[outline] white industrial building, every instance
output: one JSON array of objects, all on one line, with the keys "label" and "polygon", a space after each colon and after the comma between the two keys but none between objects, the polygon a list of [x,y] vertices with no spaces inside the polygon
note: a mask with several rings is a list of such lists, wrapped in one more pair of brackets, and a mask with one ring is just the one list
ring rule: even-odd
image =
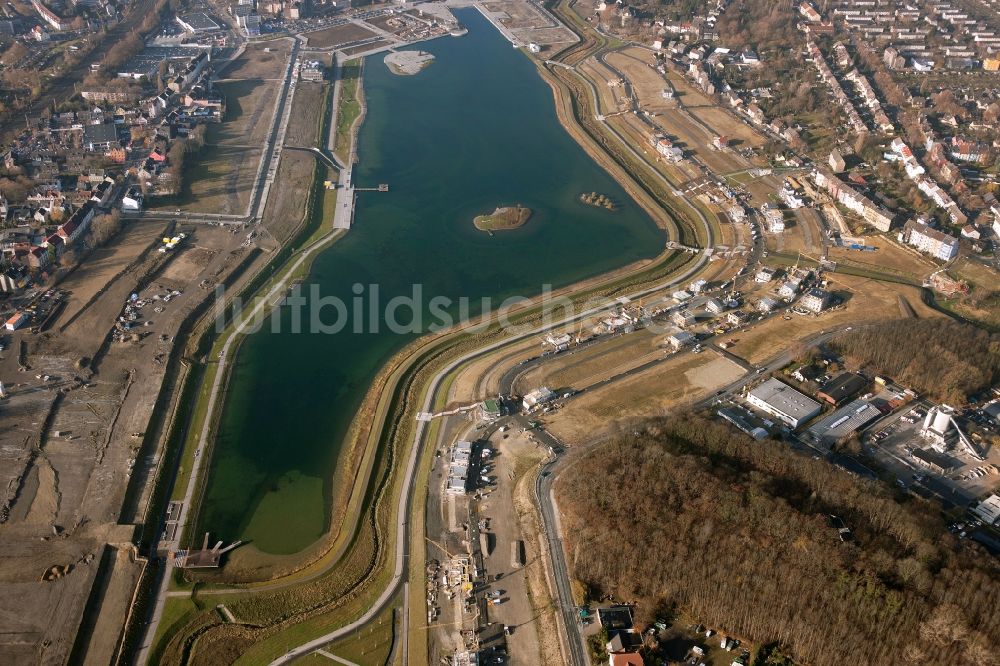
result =
[{"label": "white industrial building", "polygon": [[202,11],[189,14],[176,16],[177,23],[187,32],[192,33],[209,32],[219,30],[220,26]]},{"label": "white industrial building", "polygon": [[545,342],[558,350],[565,350],[572,341],[572,337],[569,333],[565,333],[558,335],[550,333],[545,338]]},{"label": "white industrial building", "polygon": [[722,302],[715,298],[710,298],[705,304],[705,310],[710,313],[716,315],[720,314],[725,311],[726,307]]},{"label": "white industrial building", "polygon": [[785,230],[784,215],[782,211],[765,203],[761,210],[765,219],[767,230],[772,233],[781,233]]},{"label": "white industrial building", "polygon": [[746,218],[746,213],[744,207],[739,203],[732,205],[728,212],[728,213],[733,222],[738,223],[744,222]]},{"label": "white industrial building", "polygon": [[936,451],[943,453],[949,450],[957,440],[970,455],[980,460],[986,458],[979,448],[966,434],[955,419],[955,410],[947,404],[935,406],[928,410],[923,422],[921,430],[921,435],[930,442],[932,448]]},{"label": "white industrial building", "polygon": [[762,297],[757,304],[757,309],[763,313],[771,313],[780,306],[780,303],[774,299],[769,297]]},{"label": "white industrial building", "polygon": [[992,494],[981,502],[972,510],[975,515],[981,519],[984,523],[992,525],[1000,521],[1000,495]]},{"label": "white industrial building", "polygon": [[779,419],[786,424],[794,428],[807,421],[821,411],[821,404],[775,378],[770,378],[749,392],[746,397],[747,403],[760,410]]},{"label": "white industrial building", "polygon": [[468,471],[472,450],[472,446],[470,442],[466,441],[458,441],[452,449],[446,490],[447,494],[457,495],[466,493],[467,483]]},{"label": "white industrial building", "polygon": [[684,309],[673,312],[670,316],[671,321],[678,326],[684,328],[696,324],[696,318],[689,310]]},{"label": "white industrial building", "polygon": [[546,387],[541,387],[526,394],[522,400],[522,406],[525,411],[529,411],[537,406],[552,401],[557,396],[552,390]]},{"label": "white industrial building", "polygon": [[698,279],[688,285],[687,291],[693,294],[699,294],[704,291],[708,284],[707,280],[703,279]]},{"label": "white industrial building", "polygon": [[765,266],[760,268],[755,275],[755,281],[758,283],[766,283],[770,281],[774,276],[776,271],[774,269]]}]

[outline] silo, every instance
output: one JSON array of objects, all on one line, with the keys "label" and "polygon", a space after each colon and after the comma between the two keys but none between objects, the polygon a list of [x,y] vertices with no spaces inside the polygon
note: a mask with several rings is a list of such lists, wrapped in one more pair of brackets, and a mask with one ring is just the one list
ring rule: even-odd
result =
[{"label": "silo", "polygon": [[936,408],[930,408],[927,412],[924,418],[923,425],[923,430],[926,431],[930,429],[933,421],[934,416],[936,412]]},{"label": "silo", "polygon": [[933,428],[935,432],[943,434],[948,430],[951,419],[951,415],[949,412],[939,408],[936,412],[934,419]]}]

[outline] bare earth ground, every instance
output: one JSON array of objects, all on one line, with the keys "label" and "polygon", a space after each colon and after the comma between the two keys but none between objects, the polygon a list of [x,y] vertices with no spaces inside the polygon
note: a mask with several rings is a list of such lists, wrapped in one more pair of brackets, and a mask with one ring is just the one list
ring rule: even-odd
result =
[{"label": "bare earth ground", "polygon": [[386,15],[369,18],[365,20],[364,23],[378,28],[387,32],[394,33],[400,32],[402,28],[399,24],[399,20],[394,18],[392,15]]},{"label": "bare earth ground", "polygon": [[627,50],[610,54],[605,58],[608,62],[626,75],[631,83],[642,104],[642,108],[651,112],[661,112],[665,110],[675,108],[676,102],[664,99],[661,93],[665,87],[664,76],[654,68],[652,54],[648,51],[636,49]]},{"label": "bare earth ground", "polygon": [[621,109],[627,100],[622,85],[610,85],[606,83],[612,76],[609,70],[593,59],[589,59],[578,65],[578,71],[596,82],[597,93],[599,97],[602,111],[607,112]]},{"label": "bare earth ground", "polygon": [[266,138],[273,114],[275,99],[275,93],[279,85],[279,81],[267,81],[260,79],[247,79],[238,81],[232,80],[216,85],[226,100],[226,117],[223,123],[209,125],[206,135],[206,144],[211,145],[216,144],[259,148]]},{"label": "bare earth ground", "polygon": [[376,36],[375,32],[360,25],[352,23],[303,34],[308,38],[308,46],[323,48],[340,45]]},{"label": "bare earth ground", "polygon": [[[503,591],[502,597],[509,600],[489,609],[489,620],[515,627],[514,634],[508,642],[512,663],[525,664],[543,663],[540,659],[538,630],[535,620],[538,609],[534,608],[527,593],[527,566],[518,569],[511,569],[511,542],[524,539],[519,521],[509,519],[515,514],[513,498],[514,484],[543,457],[539,447],[525,435],[510,435],[505,439],[505,434],[495,433],[491,442],[496,445],[500,454],[496,459],[495,474],[499,480],[497,490],[480,503],[480,515],[490,521],[490,531],[494,534],[495,544],[491,554],[484,558],[486,572],[504,574],[503,578],[492,586],[493,591]],[[545,604],[546,611],[551,608],[551,604]],[[526,566],[529,556],[525,553]],[[537,560],[532,565],[541,565]]]},{"label": "bare earth ground", "polygon": [[597,389],[588,391],[568,402],[565,407],[546,415],[542,420],[547,430],[560,439],[570,443],[588,440],[605,431],[617,421],[664,414],[667,410],[704,395],[706,390],[712,390],[732,382],[743,374],[742,368],[728,359],[707,352],[699,355],[688,353],[676,356],[645,371]]},{"label": "bare earth ground", "polygon": [[786,211],[785,220],[786,227],[784,232],[772,234],[768,232],[764,232],[764,239],[767,247],[772,250],[793,255],[799,252],[806,256],[819,260],[819,250],[811,245],[808,241],[813,233],[806,229],[807,222],[803,218],[803,214],[801,210],[791,212]]},{"label": "bare earth ground", "polygon": [[829,253],[829,258],[840,263],[919,279],[938,269],[937,265],[928,258],[919,254],[915,250],[902,247],[894,241],[881,236],[875,236],[865,239],[866,243],[879,248],[874,252],[864,252],[831,246]]},{"label": "bare earth ground", "polygon": [[550,386],[555,390],[572,388],[579,390],[654,359],[665,357],[665,351],[662,345],[663,336],[654,334],[646,328],[631,334],[618,336],[575,353],[565,353],[558,355],[556,359],[522,376],[514,388],[522,394],[540,386]]},{"label": "bare earth ground", "polygon": [[717,106],[701,107],[691,111],[697,118],[713,129],[719,134],[724,135],[730,138],[731,144],[739,148],[756,147],[766,144],[767,138],[754,130],[751,126],[741,121]]},{"label": "bare earth ground", "polygon": [[248,44],[243,54],[224,70],[224,79],[278,79],[282,76],[290,49],[288,40],[271,40],[266,43]]},{"label": "bare earth ground", "polygon": [[[228,146],[214,146],[203,149],[199,154],[196,162],[188,170],[190,196],[183,206],[185,211],[231,214],[243,214],[250,200],[254,180],[260,162],[261,152],[260,148],[236,148]],[[163,205],[160,209],[174,209],[174,205]]]},{"label": "bare earth ground", "polygon": [[343,49],[343,53],[349,56],[375,49],[378,49],[391,44],[395,42],[388,39],[379,39],[365,44]]},{"label": "bare earth ground", "polygon": [[[534,500],[534,492],[536,472],[531,471],[516,481],[513,499],[513,507],[518,517],[525,550],[525,563],[524,571],[529,598],[534,615],[533,623],[538,642],[539,663],[548,664],[560,663],[561,657],[557,620],[557,610],[552,600],[551,593],[546,575],[545,562],[549,555],[548,549],[544,548],[540,538],[543,532]],[[536,458],[525,457],[525,462],[532,463]]]},{"label": "bare earth ground", "polygon": [[695,88],[678,72],[668,69],[667,72],[667,77],[677,92],[677,96],[685,107],[691,107],[710,106],[714,103],[701,92]]},{"label": "bare earth ground", "polygon": [[[222,272],[230,270],[246,250],[230,253],[238,243],[231,233],[217,228],[199,227],[173,256],[151,251],[142,256],[140,251],[159,235],[164,223],[132,223],[97,256],[97,270],[77,270],[62,283],[71,293],[72,310],[62,312],[50,332],[35,336],[23,330],[14,334],[12,350],[27,344],[26,362],[31,369],[19,374],[16,355],[7,353],[0,362],[0,375],[10,394],[4,405],[6,427],[0,431],[5,511],[0,522],[0,579],[9,593],[0,598],[0,664],[61,664],[67,661],[82,616],[84,637],[74,658],[83,663],[108,663],[115,650],[143,563],[136,560],[130,544],[143,511],[143,493],[126,502],[125,489],[132,475],[147,481],[157,466],[159,451],[140,449],[141,438],[163,378],[165,353],[184,315],[211,291],[196,286],[205,279],[210,287]],[[173,288],[183,292],[156,314],[151,304],[142,310],[150,325],[141,327],[139,340],[102,347],[128,296],[151,274],[152,284],[139,292],[144,299]],[[101,602],[84,617],[88,598]],[[94,359],[86,367],[78,364],[80,358]],[[50,381],[35,379],[38,374],[50,374]],[[79,375],[87,384],[72,380]]]},{"label": "bare earth ground", "polygon": [[553,51],[563,46],[573,43],[577,40],[572,32],[563,26],[554,22],[534,5],[522,0],[496,0],[483,3],[487,10],[500,18],[500,22],[506,27],[523,43],[534,42],[542,46],[542,52]]},{"label": "bare earth ground", "polygon": [[166,227],[165,222],[130,222],[128,233],[123,233],[120,239],[108,247],[95,250],[86,259],[69,277],[60,283],[60,287],[70,293],[67,302],[58,322],[61,325],[74,318],[100,290],[107,282],[140,256],[142,252],[161,237]]},{"label": "bare earth ground", "polygon": [[491,355],[474,361],[460,371],[453,383],[452,388],[453,399],[458,402],[465,403],[495,397],[499,392],[499,385],[501,377],[508,367],[528,358],[539,355],[539,340],[527,340],[506,351],[501,360]]}]

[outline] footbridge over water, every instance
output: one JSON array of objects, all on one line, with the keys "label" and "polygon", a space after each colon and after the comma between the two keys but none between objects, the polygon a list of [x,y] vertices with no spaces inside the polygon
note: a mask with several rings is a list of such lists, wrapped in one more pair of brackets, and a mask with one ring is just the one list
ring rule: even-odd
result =
[{"label": "footbridge over water", "polygon": [[309,147],[286,145],[286,149],[312,153],[328,166],[342,172],[345,167],[335,155],[317,147]]}]

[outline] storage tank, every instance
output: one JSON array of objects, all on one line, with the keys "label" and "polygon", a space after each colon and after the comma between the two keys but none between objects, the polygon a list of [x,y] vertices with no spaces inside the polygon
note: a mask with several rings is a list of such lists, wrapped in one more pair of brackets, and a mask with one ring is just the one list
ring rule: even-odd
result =
[{"label": "storage tank", "polygon": [[942,434],[946,432],[950,424],[951,416],[949,412],[939,408],[936,412],[934,419],[933,429],[934,431]]},{"label": "storage tank", "polygon": [[934,416],[936,412],[936,408],[930,408],[927,412],[924,418],[923,425],[923,430],[926,431],[930,429],[933,421]]}]

